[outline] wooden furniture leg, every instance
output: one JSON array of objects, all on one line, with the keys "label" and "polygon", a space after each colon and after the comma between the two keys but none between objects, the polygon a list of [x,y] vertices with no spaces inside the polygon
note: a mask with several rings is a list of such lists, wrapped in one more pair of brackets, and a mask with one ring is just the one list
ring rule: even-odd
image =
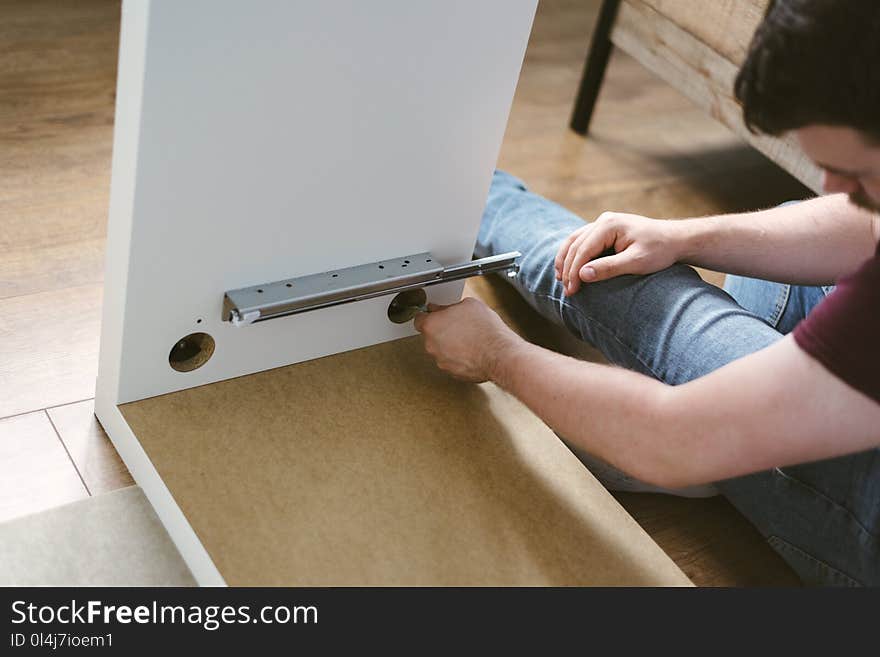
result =
[{"label": "wooden furniture leg", "polygon": [[590,49],[587,57],[583,74],[570,123],[571,128],[577,133],[583,135],[587,133],[612,48],[611,31],[621,0],[604,0],[600,12],[594,31]]}]

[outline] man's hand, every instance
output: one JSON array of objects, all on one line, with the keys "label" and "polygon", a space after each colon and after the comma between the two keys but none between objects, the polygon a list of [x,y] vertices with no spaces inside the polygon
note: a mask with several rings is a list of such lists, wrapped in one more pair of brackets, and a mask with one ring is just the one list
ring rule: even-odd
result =
[{"label": "man's hand", "polygon": [[[649,274],[667,268],[679,260],[681,248],[678,222],[653,219],[637,215],[605,212],[594,222],[575,231],[562,243],[555,260],[556,278],[564,283],[566,296],[574,295],[580,288],[582,282],[590,283],[607,279],[624,274]],[[604,251],[613,249],[616,254],[599,257]]]},{"label": "man's hand", "polygon": [[435,360],[439,368],[460,379],[476,383],[492,379],[492,371],[500,353],[504,350],[522,341],[501,319],[496,313],[481,302],[472,298],[466,298],[460,302],[446,307],[429,303],[429,313],[419,313],[414,320],[414,327],[424,335],[425,349]]}]

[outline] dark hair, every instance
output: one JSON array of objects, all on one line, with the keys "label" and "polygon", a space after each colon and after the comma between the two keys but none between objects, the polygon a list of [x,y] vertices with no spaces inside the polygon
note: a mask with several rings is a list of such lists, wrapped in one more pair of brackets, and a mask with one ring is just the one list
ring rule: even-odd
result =
[{"label": "dark hair", "polygon": [[754,133],[777,135],[809,125],[822,124],[855,128],[873,140],[880,141],[880,3],[876,0],[772,0],[761,23],[753,36],[748,53],[735,81],[735,97],[742,104],[745,124]]}]

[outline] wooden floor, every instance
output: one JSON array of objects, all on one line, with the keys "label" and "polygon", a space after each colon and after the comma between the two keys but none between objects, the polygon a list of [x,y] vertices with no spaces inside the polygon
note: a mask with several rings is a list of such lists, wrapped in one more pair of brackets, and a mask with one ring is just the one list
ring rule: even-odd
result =
[{"label": "wooden floor", "polygon": [[[119,13],[118,0],[0,0],[0,521],[131,484],[131,478],[94,418],[92,402],[96,372],[109,180]],[[614,54],[589,138],[580,138],[567,129],[568,117],[599,2],[595,0],[542,0],[502,151],[500,166],[525,179],[532,188],[590,219],[608,208],[668,218],[761,207],[808,194],[802,187],[623,54]],[[687,500],[655,495],[621,495],[617,497],[697,585],[792,585],[797,580],[742,517],[723,499]],[[523,324],[540,322],[508,299]]]}]

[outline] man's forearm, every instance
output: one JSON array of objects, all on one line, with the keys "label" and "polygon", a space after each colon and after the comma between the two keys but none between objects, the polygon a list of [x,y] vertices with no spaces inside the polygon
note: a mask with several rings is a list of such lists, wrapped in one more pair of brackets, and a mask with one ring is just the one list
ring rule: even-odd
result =
[{"label": "man's forearm", "polygon": [[839,194],[757,212],[682,220],[673,227],[682,245],[681,261],[723,272],[790,283],[813,285],[834,284],[841,276],[853,271],[874,253],[880,230],[877,216],[853,206],[845,195]]},{"label": "man's forearm", "polygon": [[687,455],[679,453],[674,437],[665,435],[666,396],[669,388],[664,384],[648,377],[616,367],[580,361],[517,339],[495,358],[491,371],[492,380],[521,400],[562,437],[643,481],[663,485],[675,476],[674,467]]}]

